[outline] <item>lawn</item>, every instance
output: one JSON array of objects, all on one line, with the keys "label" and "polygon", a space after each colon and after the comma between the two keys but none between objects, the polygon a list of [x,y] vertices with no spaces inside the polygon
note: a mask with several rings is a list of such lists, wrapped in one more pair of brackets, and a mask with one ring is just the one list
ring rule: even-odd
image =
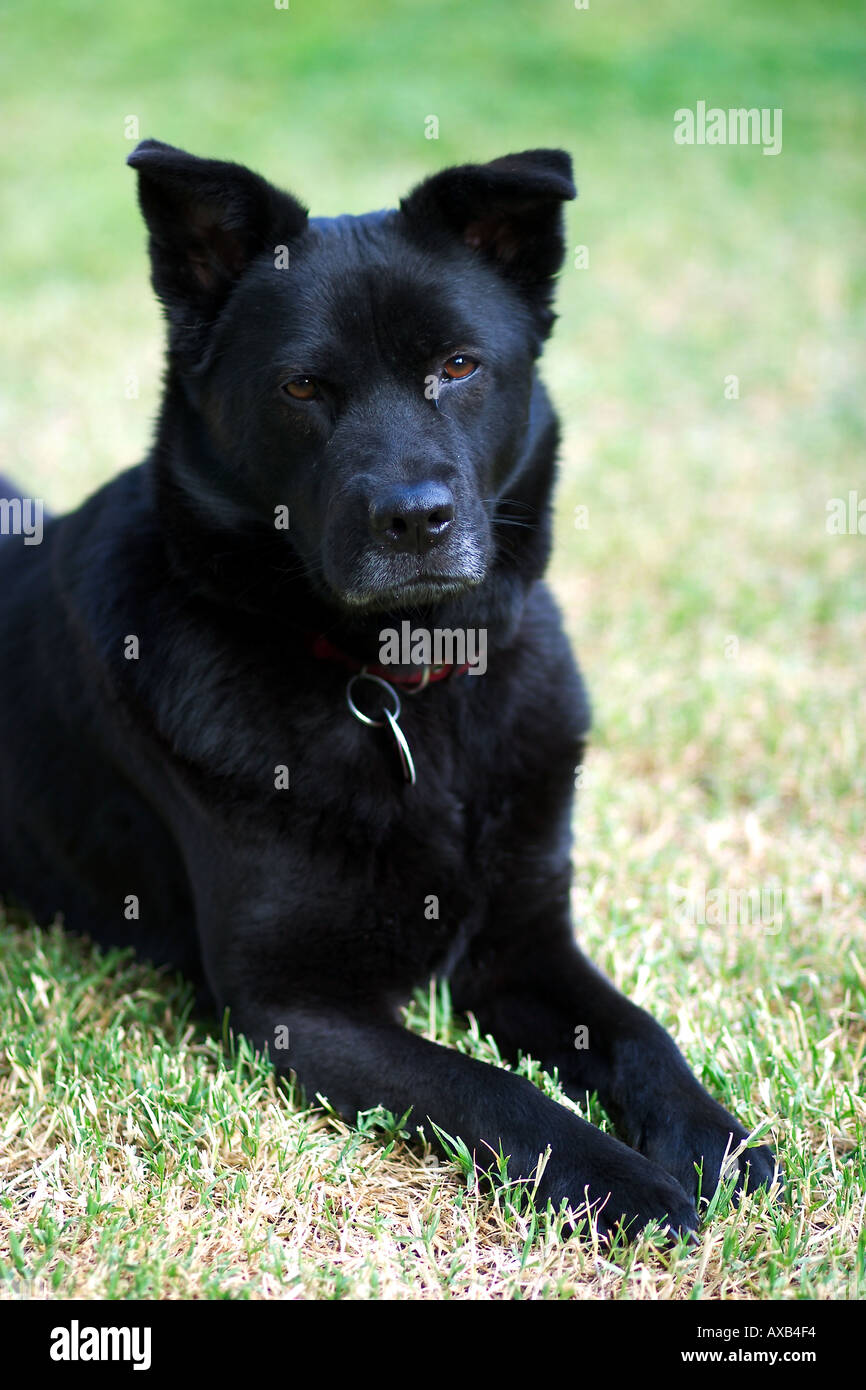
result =
[{"label": "lawn", "polygon": [[[18,1],[4,10],[0,61],[4,138],[0,145],[0,468],[53,507],[70,506],[146,451],[160,387],[161,336],[129,170],[130,131],[251,164],[326,214],[388,205],[439,165],[545,144],[572,151],[581,197],[571,209],[557,325],[543,368],[564,421],[554,584],[594,701],[594,735],[578,798],[574,902],[580,936],[600,966],[672,1031],[700,1079],[750,1126],[767,1127],[788,1175],[787,1201],[774,1205],[759,1194],[732,1210],[723,1191],[695,1249],[663,1249],[652,1233],[628,1247],[562,1237],[561,1224],[509,1193],[478,1191],[459,1165],[409,1147],[381,1115],[355,1131],[281,1093],[267,1064],[192,1012],[186,985],[131,960],[103,957],[48,924],[0,923],[0,1298],[862,1298],[866,1292],[866,951],[866,534],[828,531],[828,502],[866,497],[863,408],[863,28],[859,6],[736,1],[722,8],[669,0],[575,9],[569,0],[420,4],[402,0],[244,5],[156,0],[125,8],[64,0],[46,13]],[[708,106],[782,108],[785,139],[777,157],[754,146],[677,146],[673,113],[702,99]],[[408,1026],[500,1065],[495,1043],[452,1014],[441,985],[410,1004]],[[556,1096],[558,1084],[527,1057],[521,1068]]]}]

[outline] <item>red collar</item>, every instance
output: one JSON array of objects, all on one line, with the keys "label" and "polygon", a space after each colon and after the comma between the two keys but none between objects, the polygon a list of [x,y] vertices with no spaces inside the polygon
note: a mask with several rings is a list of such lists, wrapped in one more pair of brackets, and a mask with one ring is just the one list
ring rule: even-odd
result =
[{"label": "red collar", "polygon": [[308,634],[312,655],[318,659],[336,662],[356,672],[363,671],[386,681],[393,686],[399,686],[411,691],[419,691],[429,684],[446,679],[452,675],[461,675],[469,670],[469,662],[458,666],[452,663],[434,666],[411,667],[363,662],[337,648],[324,634]]}]

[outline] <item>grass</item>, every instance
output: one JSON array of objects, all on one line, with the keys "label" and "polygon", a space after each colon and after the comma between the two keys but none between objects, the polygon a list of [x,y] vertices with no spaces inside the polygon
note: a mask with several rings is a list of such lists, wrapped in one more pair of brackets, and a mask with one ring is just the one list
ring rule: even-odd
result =
[{"label": "grass", "polygon": [[[392,1117],[371,1114],[357,1132],[323,1112],[300,1109],[276,1084],[270,1067],[240,1042],[224,1050],[217,1039],[189,1021],[189,991],[116,954],[102,959],[56,930],[6,929],[2,968],[3,1030],[7,1040],[0,1218],[5,1237],[0,1289],[6,1298],[548,1298],[855,1297],[862,1293],[864,1155],[854,1147],[864,1103],[841,1078],[857,1070],[849,1007],[803,1007],[784,982],[759,988],[725,979],[694,986],[695,971],[657,933],[649,950],[639,951],[628,923],[619,923],[621,976],[674,1027],[704,1080],[733,1108],[759,1108],[774,1122],[790,1185],[790,1205],[777,1206],[760,1193],[733,1211],[723,1190],[697,1249],[664,1249],[652,1231],[632,1246],[600,1244],[591,1229],[566,1241],[561,1222],[512,1191],[479,1189],[461,1165],[404,1145]],[[453,1018],[442,989],[413,1001],[409,1027],[500,1066],[496,1044]],[[563,1099],[555,1081],[526,1060],[520,1068],[555,1098]],[[850,1002],[865,981],[851,963],[844,968]],[[594,1102],[581,1111],[607,1126]]]},{"label": "grass", "polygon": [[[600,965],[671,1030],[703,1082],[750,1126],[768,1125],[789,1179],[789,1203],[772,1207],[759,1195],[730,1211],[724,1192],[696,1250],[664,1250],[652,1234],[628,1248],[562,1238],[561,1226],[515,1193],[478,1192],[460,1167],[405,1145],[398,1120],[371,1116],[360,1133],[280,1092],[267,1065],[192,1017],[184,984],[29,923],[0,929],[0,1297],[321,1298],[862,1298],[866,1292],[864,845],[866,536],[827,533],[826,502],[866,488],[862,407],[863,273],[853,248],[865,201],[858,75],[864,48],[857,8],[745,3],[697,9],[674,0],[576,11],[565,3],[421,7],[382,0],[272,10],[154,2],[119,13],[88,3],[55,6],[49,28],[21,4],[7,13],[0,65],[8,137],[0,150],[4,317],[0,343],[0,468],[61,507],[145,453],[157,398],[161,344],[125,156],[124,116],[137,112],[142,133],[252,163],[328,212],[384,205],[437,165],[542,143],[573,150],[582,197],[569,214],[569,244],[589,247],[587,270],[567,260],[545,373],[565,421],[554,582],[595,702],[595,732],[578,799],[575,906],[581,938]],[[783,107],[784,153],[673,146],[672,111],[696,102]],[[498,1064],[495,1043],[451,1015],[442,989],[411,1003],[408,1026]],[[684,894],[777,891],[778,916],[694,925],[680,909]],[[557,1085],[526,1058],[522,1068],[555,1096]],[[424,140],[424,118],[439,115],[440,140]]]}]

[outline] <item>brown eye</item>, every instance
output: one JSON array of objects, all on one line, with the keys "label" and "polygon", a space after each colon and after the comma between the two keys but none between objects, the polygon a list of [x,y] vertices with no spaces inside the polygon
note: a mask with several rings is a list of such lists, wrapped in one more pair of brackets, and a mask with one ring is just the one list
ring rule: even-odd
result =
[{"label": "brown eye", "polygon": [[282,390],[294,399],[301,401],[308,401],[316,398],[319,393],[316,381],[309,377],[299,377],[284,383]]},{"label": "brown eye", "polygon": [[475,359],[463,354],[458,354],[450,358],[443,364],[442,373],[445,378],[453,380],[461,379],[469,376],[475,371],[479,364]]}]

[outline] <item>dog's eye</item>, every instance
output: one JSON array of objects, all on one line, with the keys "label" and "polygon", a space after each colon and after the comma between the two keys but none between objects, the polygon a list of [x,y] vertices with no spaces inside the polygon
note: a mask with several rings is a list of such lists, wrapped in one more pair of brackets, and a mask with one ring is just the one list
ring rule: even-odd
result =
[{"label": "dog's eye", "polygon": [[319,388],[314,378],[302,376],[290,380],[284,383],[282,388],[285,393],[294,399],[302,401],[314,400],[319,394]]},{"label": "dog's eye", "polygon": [[450,358],[443,364],[442,373],[445,378],[453,380],[463,379],[471,375],[477,368],[479,364],[476,360],[464,354],[458,354]]}]

